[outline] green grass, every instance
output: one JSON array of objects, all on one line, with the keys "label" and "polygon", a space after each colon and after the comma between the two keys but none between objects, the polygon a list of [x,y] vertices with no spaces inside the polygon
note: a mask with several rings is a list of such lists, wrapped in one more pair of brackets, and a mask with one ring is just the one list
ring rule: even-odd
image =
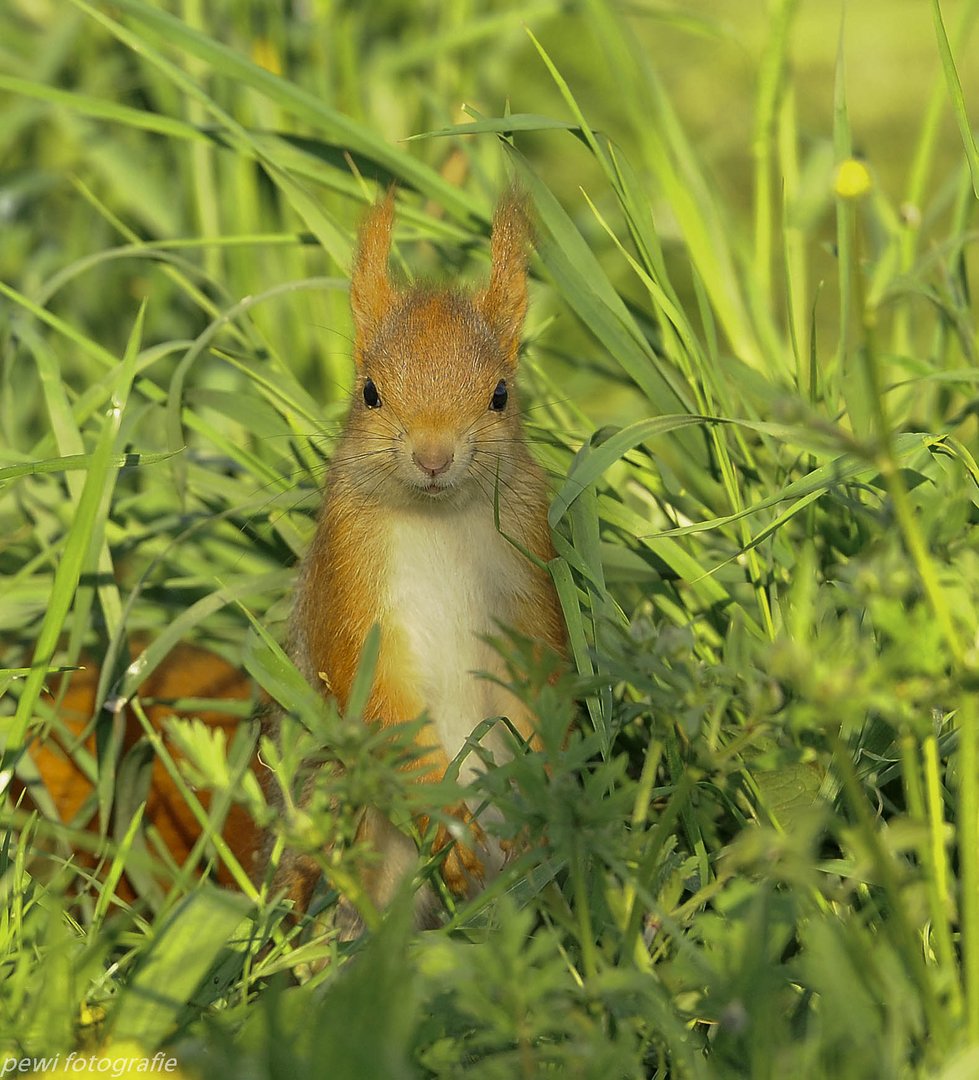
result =
[{"label": "green grass", "polygon": [[[540,230],[524,365],[533,441],[554,479],[555,579],[566,613],[576,673],[552,686],[522,642],[504,641],[518,689],[538,704],[545,749],[488,772],[481,785],[502,814],[501,831],[531,844],[484,896],[448,910],[445,930],[414,933],[407,895],[352,948],[329,932],[335,894],[322,894],[323,934],[292,930],[220,842],[220,825],[235,799],[271,819],[246,769],[257,735],[246,723],[228,745],[187,721],[171,733],[189,763],[179,770],[151,726],[129,747],[106,709],[93,718],[95,752],[75,743],[75,760],[96,786],[75,823],[63,824],[36,783],[36,813],[6,802],[0,821],[0,1051],[18,1057],[91,1052],[103,1043],[177,1055],[188,1075],[773,1077],[880,1078],[972,1075],[979,1052],[979,555],[974,134],[968,57],[977,2],[908,16],[900,125],[868,96],[867,4],[842,34],[810,5],[783,0],[745,21],[743,47],[710,2],[641,14],[606,1],[372,6],[370,16],[324,2],[290,18],[261,4],[10,5],[0,17],[0,214],[0,665],[3,780],[35,781],[25,739],[58,728],[58,673],[87,656],[105,657],[99,704],[127,699],[179,641],[198,642],[229,658],[297,717],[294,743],[262,752],[286,787],[322,746],[343,769],[311,803],[272,822],[281,842],[318,851],[331,841],[331,881],[356,893],[355,805],[368,794],[400,820],[453,803],[452,782],[419,790],[396,767],[406,751],[338,718],[305,684],[280,651],[293,563],[306,544],[351,371],[346,275],[360,209],[393,179],[399,185],[396,256],[404,273],[476,281],[488,266],[488,222],[496,194],[513,174],[534,198]],[[141,817],[152,754],[163,755],[206,829],[192,863],[228,866],[241,891],[222,890],[167,862]],[[866,193],[847,195],[835,169],[869,146]],[[104,883],[91,883],[73,847],[103,859]],[[112,896],[124,870],[140,894],[131,905]],[[876,4],[876,19],[897,40],[901,23]],[[149,643],[132,667],[130,641]]]}]

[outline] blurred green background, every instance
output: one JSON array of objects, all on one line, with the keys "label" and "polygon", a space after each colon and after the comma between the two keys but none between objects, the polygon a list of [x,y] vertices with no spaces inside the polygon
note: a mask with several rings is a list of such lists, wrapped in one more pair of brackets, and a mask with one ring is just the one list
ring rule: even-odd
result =
[{"label": "blurred green background", "polygon": [[[237,155],[113,123],[65,104],[21,98],[10,79],[27,78],[73,94],[116,102],[207,126],[209,114],[103,29],[81,5],[51,0],[7,0],[0,19],[0,222],[0,278],[29,295],[79,260],[121,241],[124,230],[143,240],[280,233],[281,243],[188,250],[184,257],[243,297],[297,277],[345,270],[312,243],[298,254],[282,235],[302,226],[279,192]],[[219,41],[275,71],[470,190],[488,206],[502,181],[503,159],[492,137],[404,140],[469,119],[463,108],[491,117],[509,110],[569,120],[567,109],[527,33],[529,27],[547,48],[589,118],[628,151],[636,139],[622,106],[623,85],[590,29],[587,3],[375,3],[368,14],[356,3],[185,2],[162,5]],[[929,5],[921,0],[780,4],[778,10],[798,9],[788,38],[801,137],[804,228],[825,242],[808,246],[815,281],[835,275],[830,200],[834,70],[842,32],[854,148],[870,163],[884,200],[899,214],[906,196],[911,153],[933,88],[941,77]],[[692,0],[683,4],[629,3],[620,8],[696,148],[736,231],[750,238],[755,100],[776,5]],[[163,340],[195,333],[202,315],[147,261],[122,260],[79,273],[60,287],[51,309],[118,352],[138,301],[149,296],[148,337]],[[320,401],[336,400],[349,373],[349,326],[343,296],[306,292],[266,303],[253,314],[262,328],[279,334],[293,371]],[[603,260],[612,245],[581,196],[582,187],[607,212],[614,198],[598,180],[594,159],[576,140],[558,131],[519,136],[517,141]],[[596,371],[568,312],[544,300],[535,308],[533,330],[555,315],[546,342],[560,354],[552,369],[572,400],[586,402],[597,423],[641,407],[624,390]],[[277,105],[193,59],[177,56],[173,62],[245,126],[304,138],[304,125]],[[6,372],[7,437],[31,439],[43,424],[29,383]],[[431,274],[473,273],[448,227],[440,250],[423,245],[411,265]],[[961,152],[954,121],[945,107],[930,174],[941,178]],[[360,210],[350,198],[312,185],[310,189],[344,229],[353,230]],[[668,256],[678,238],[672,212],[651,187],[651,208]],[[832,329],[836,318],[832,287],[820,297],[816,321]],[[624,264],[607,268],[628,296],[640,295]],[[967,101],[979,92],[975,64],[960,65]],[[947,25],[955,27],[963,5],[943,4]],[[73,361],[82,383],[95,372],[79,355]]]}]

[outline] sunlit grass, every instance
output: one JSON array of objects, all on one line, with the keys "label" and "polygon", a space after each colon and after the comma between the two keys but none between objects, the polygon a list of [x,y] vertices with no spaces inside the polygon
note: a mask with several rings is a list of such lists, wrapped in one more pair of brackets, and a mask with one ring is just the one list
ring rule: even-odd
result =
[{"label": "sunlit grass", "polygon": [[[34,806],[7,804],[0,855],[0,1051],[38,1056],[115,1040],[171,1050],[206,1075],[307,1075],[329,1062],[334,1075],[841,1077],[957,1075],[979,1050],[979,747],[975,701],[979,590],[974,272],[975,150],[963,64],[978,3],[962,3],[927,43],[935,80],[893,161],[862,158],[862,39],[841,35],[822,128],[813,131],[812,72],[793,54],[814,10],[786,0],[744,30],[763,39],[735,192],[689,127],[701,123],[670,58],[659,61],[647,21],[595,0],[561,17],[554,3],[451,6],[410,16],[391,4],[368,16],[312,7],[321,35],[251,5],[73,4],[69,18],[14,9],[1,17],[0,140],[21,170],[3,196],[12,227],[1,265],[0,476],[3,780],[31,786]],[[481,783],[509,835],[531,843],[486,895],[446,910],[446,931],[413,933],[408,895],[386,916],[370,911],[355,961],[328,930],[336,894],[323,891],[321,936],[289,924],[219,836],[232,803],[244,803],[286,843],[322,853],[331,882],[358,899],[354,804],[369,790],[400,820],[453,803],[452,783],[422,790],[404,780],[403,755],[322,703],[280,651],[292,566],[308,540],[326,460],[342,418],[351,357],[345,276],[360,208],[393,180],[399,184],[396,255],[403,273],[475,280],[486,269],[488,219],[497,191],[512,173],[535,201],[539,236],[524,370],[534,444],[554,478],[555,576],[578,676],[552,684],[520,642],[507,642],[519,691],[538,702],[545,749],[490,771]],[[258,733],[243,723],[233,741],[186,723],[160,738],[134,694],[174,648],[187,640],[215,649],[297,716],[295,745],[261,752],[288,791],[304,756],[325,745],[342,768],[327,798],[274,819],[247,771]],[[170,864],[142,809],[153,754],[173,773],[205,832],[191,863],[226,868],[240,891],[221,890]],[[57,738],[92,784],[75,820],[62,822],[23,745],[40,731]],[[58,711],[59,672],[102,660],[88,744]],[[713,49],[737,32],[687,14],[659,14],[666,41]],[[132,698],[143,736],[131,746],[112,712]],[[592,70],[565,47],[570,32],[590,41]],[[702,70],[724,123],[725,81]],[[593,89],[614,72],[615,110]],[[513,87],[489,75],[494,47]],[[112,893],[125,875],[136,899]]]}]

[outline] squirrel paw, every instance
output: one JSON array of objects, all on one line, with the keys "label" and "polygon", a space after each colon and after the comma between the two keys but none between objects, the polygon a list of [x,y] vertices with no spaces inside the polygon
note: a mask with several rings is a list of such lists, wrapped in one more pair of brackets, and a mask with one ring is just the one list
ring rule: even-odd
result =
[{"label": "squirrel paw", "polygon": [[441,865],[441,875],[447,887],[457,896],[471,895],[484,881],[486,873],[484,862],[473,848],[485,846],[486,836],[466,806],[453,807],[450,814],[465,824],[474,844],[470,847],[456,840],[446,825],[439,825],[433,845],[433,852],[437,854],[446,848],[450,848]]}]

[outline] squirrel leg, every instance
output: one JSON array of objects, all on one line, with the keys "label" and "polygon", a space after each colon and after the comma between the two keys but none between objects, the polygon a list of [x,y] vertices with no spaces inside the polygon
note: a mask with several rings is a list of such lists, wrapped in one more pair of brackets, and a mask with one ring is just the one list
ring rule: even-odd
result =
[{"label": "squirrel leg", "polygon": [[[361,882],[365,896],[378,911],[387,907],[404,881],[417,869],[419,855],[415,843],[376,808],[367,806],[357,834],[357,843],[367,845],[375,854],[363,872]],[[472,838],[472,845],[461,844],[446,825],[439,825],[432,848],[435,854],[449,847],[439,871],[448,888],[457,896],[473,895],[485,879],[484,861],[478,853],[485,838],[467,806],[462,802],[448,811],[466,825]],[[364,714],[364,721],[385,727],[417,717],[423,710],[422,702],[402,681],[391,677],[390,652],[386,657],[383,650],[375,680]],[[291,901],[294,916],[306,913],[321,872],[321,861],[314,856],[286,849],[282,854],[271,884],[271,892]],[[421,755],[409,766],[417,783],[437,783],[443,779],[450,763],[432,725],[420,729],[415,739]],[[418,892],[416,920],[420,928],[438,925],[439,904],[433,888],[426,886]],[[345,899],[342,903],[340,917],[344,937],[354,937],[363,924],[354,904]],[[428,818],[422,815],[417,822],[421,832],[427,831]],[[266,845],[264,864],[271,854],[271,835]],[[300,803],[306,802],[306,792],[300,798]]]},{"label": "squirrel leg", "polygon": [[[451,847],[441,865],[440,873],[447,886],[456,896],[463,897],[471,894],[474,887],[482,884],[487,870],[475,849],[455,840],[446,824],[439,824],[433,845],[433,852],[437,854],[446,848]],[[449,812],[467,827],[475,845],[482,846],[485,841],[485,835],[465,803],[451,808]]]},{"label": "squirrel leg", "polygon": [[[380,814],[368,810],[358,838],[367,841],[382,855],[377,868],[369,872],[365,888],[379,908],[385,907],[398,885],[417,865],[418,853],[413,843]],[[457,841],[445,825],[439,825],[433,846],[433,854],[451,847],[441,864],[440,873],[448,888],[457,896],[467,896],[483,881],[485,874],[483,863],[474,849]],[[416,742],[422,755],[413,766],[417,783],[437,783],[443,779],[449,766],[448,757],[438,740],[433,727],[429,724],[417,734]],[[384,689],[376,685],[371,701],[371,710],[375,715],[389,717],[393,714],[390,707],[396,703],[380,692]],[[475,842],[484,837],[464,803],[451,808],[449,812],[469,827]],[[428,818],[422,814],[417,823],[422,834],[427,831]],[[421,901],[423,908],[434,908],[434,899],[429,888],[430,902]],[[430,924],[430,919],[422,918],[420,925]]]}]

